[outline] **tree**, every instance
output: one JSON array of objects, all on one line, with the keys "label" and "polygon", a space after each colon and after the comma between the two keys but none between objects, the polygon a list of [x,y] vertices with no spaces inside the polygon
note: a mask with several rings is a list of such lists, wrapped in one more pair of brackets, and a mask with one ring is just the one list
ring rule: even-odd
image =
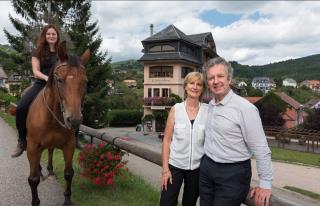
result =
[{"label": "tree", "polygon": [[320,110],[319,108],[317,109],[313,109],[309,111],[307,111],[308,113],[308,115],[304,124],[304,128],[309,129],[316,130],[320,130]]},{"label": "tree", "polygon": [[69,46],[76,54],[80,55],[88,47],[91,52],[91,57],[87,65],[88,87],[84,105],[84,123],[90,126],[94,126],[96,121],[101,123],[104,119],[104,115],[108,109],[106,103],[105,98],[107,87],[105,81],[111,74],[109,64],[112,58],[107,58],[107,51],[103,52],[99,51],[102,41],[101,35],[98,35],[98,22],[90,22],[91,12],[90,14],[91,0],[85,0],[55,1],[39,0],[13,0],[12,3],[16,13],[21,15],[25,20],[24,22],[9,15],[9,18],[19,34],[15,36],[4,30],[6,36],[11,46],[25,58],[19,70],[23,73],[30,71],[31,65],[30,61],[32,49],[35,47],[36,39],[44,25],[49,23],[54,24],[60,29],[62,39],[67,41]]},{"label": "tree", "polygon": [[272,92],[268,92],[267,95],[255,104],[257,107],[259,111],[263,125],[266,126],[281,126],[284,124],[284,120],[282,117],[288,106],[285,102],[281,100],[282,99]]},{"label": "tree", "polygon": [[263,91],[259,89],[255,89],[255,88],[249,85],[246,87],[245,86],[246,93],[247,91],[247,96],[254,97],[262,97],[263,95]]}]

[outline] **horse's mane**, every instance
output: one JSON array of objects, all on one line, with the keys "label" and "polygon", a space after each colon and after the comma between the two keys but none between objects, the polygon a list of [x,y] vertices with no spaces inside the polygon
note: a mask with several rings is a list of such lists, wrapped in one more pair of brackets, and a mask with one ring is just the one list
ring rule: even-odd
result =
[{"label": "horse's mane", "polygon": [[[69,55],[68,53],[67,64],[68,68],[72,67],[75,68],[80,68],[80,59],[77,55],[70,53]],[[58,66],[62,63],[58,62],[57,62],[51,70],[49,74],[47,85],[49,87],[55,86],[54,85],[54,72],[57,66]]]}]

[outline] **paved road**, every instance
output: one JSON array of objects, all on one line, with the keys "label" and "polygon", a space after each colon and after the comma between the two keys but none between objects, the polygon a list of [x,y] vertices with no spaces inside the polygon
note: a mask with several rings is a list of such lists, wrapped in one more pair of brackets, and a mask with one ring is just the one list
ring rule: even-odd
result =
[{"label": "paved road", "polygon": [[[274,176],[273,185],[276,187],[282,188],[285,186],[293,186],[307,190],[315,192],[320,194],[320,168],[289,164],[285,163],[277,162],[273,162]],[[160,187],[160,174],[161,168],[155,164],[141,163],[137,164],[143,160],[135,156],[131,155],[132,159],[131,165],[129,161],[129,168],[138,175],[143,176],[156,188],[159,189]],[[157,134],[153,133],[149,133],[145,135],[141,132],[137,132],[132,128],[107,128],[101,130],[115,136],[128,136],[145,143],[154,146],[156,150],[161,150],[161,146],[162,142],[157,138]],[[256,171],[255,160],[252,161],[253,175],[253,179],[258,181],[258,176]],[[146,164],[147,170],[139,165],[143,165]]]},{"label": "paved road", "polygon": [[[29,166],[27,158],[25,153],[21,156],[14,159],[10,156],[17,143],[17,135],[15,130],[10,127],[0,117],[0,185],[0,206],[22,206],[31,205],[31,191],[27,180],[29,173]],[[46,206],[62,206],[64,199],[63,192],[63,188],[56,181],[50,180],[45,180],[39,184],[38,188],[41,205]]]}]

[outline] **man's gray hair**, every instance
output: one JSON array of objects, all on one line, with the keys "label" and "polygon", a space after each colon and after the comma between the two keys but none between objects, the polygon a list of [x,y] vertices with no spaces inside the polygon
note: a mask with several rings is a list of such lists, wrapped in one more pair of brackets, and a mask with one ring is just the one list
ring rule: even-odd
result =
[{"label": "man's gray hair", "polygon": [[214,66],[219,64],[224,65],[229,79],[232,79],[233,75],[233,69],[230,63],[225,60],[224,58],[220,57],[214,57],[216,58],[209,59],[205,65],[205,70],[207,75],[208,69],[209,69]]}]

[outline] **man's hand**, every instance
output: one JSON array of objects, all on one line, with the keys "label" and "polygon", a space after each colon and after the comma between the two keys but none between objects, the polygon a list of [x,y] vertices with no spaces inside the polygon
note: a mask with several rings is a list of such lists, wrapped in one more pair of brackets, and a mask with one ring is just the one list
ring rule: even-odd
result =
[{"label": "man's hand", "polygon": [[256,187],[252,189],[250,193],[250,198],[256,197],[255,198],[255,206],[269,206],[269,202],[271,194],[271,189],[265,189],[258,187]]}]

